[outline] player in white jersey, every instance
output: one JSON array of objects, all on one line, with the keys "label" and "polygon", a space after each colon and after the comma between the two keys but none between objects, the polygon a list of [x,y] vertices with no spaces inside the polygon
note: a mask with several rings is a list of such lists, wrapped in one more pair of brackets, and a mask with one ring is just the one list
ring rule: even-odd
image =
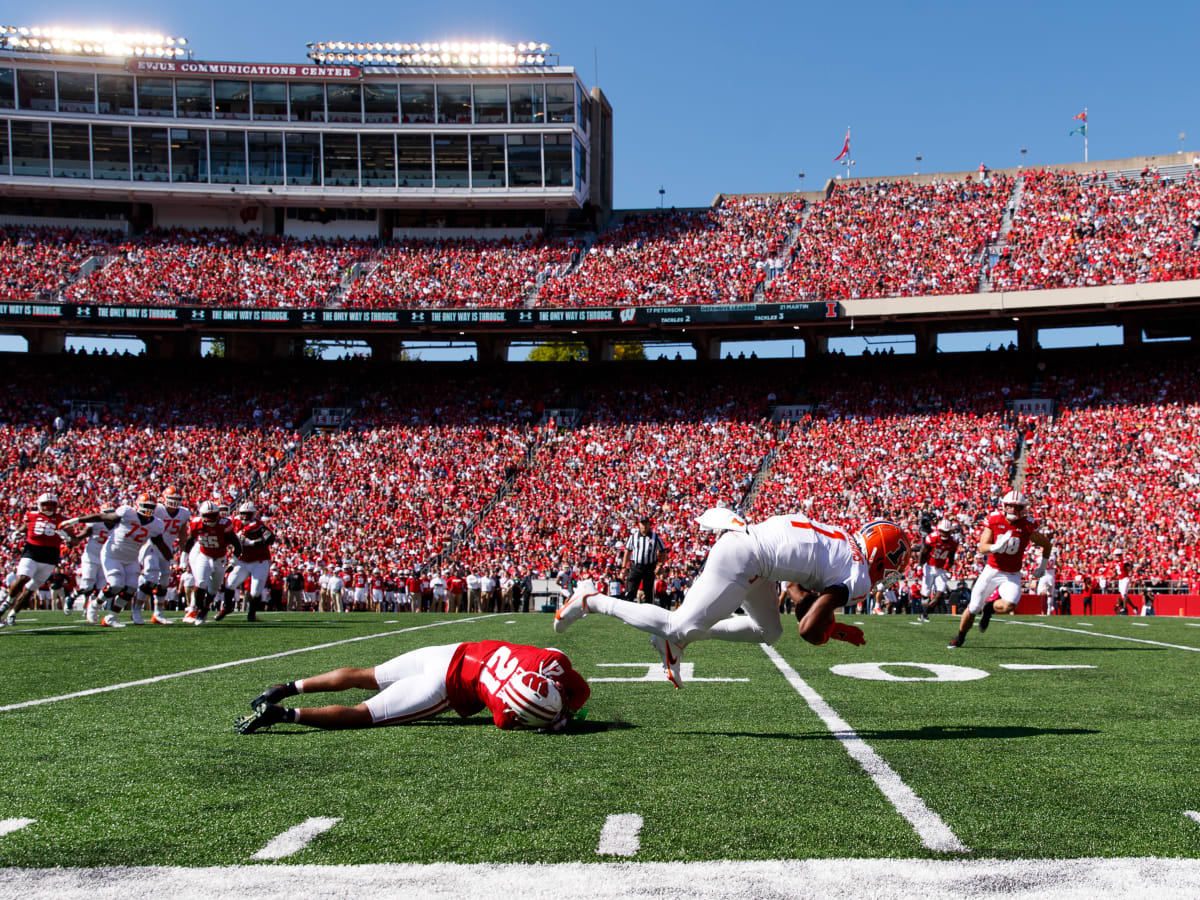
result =
[{"label": "player in white jersey", "polygon": [[[710,510],[697,520],[703,527],[727,532],[714,543],[703,569],[677,609],[669,611],[655,605],[627,602],[599,593],[590,580],[582,581],[556,615],[554,627],[558,633],[589,612],[610,615],[651,634],[651,643],[659,652],[670,682],[681,688],[681,651],[693,641],[709,639],[773,644],[782,635],[776,582],[786,582],[803,592],[795,610],[801,636],[811,644],[824,644],[830,637],[859,645],[865,643],[860,628],[837,623],[834,610],[866,598],[873,582],[888,586],[898,580],[909,561],[910,543],[899,527],[882,519],[867,523],[857,535],[798,516],[775,516],[753,526],[728,509]],[[733,615],[740,606],[747,615]]]},{"label": "player in white jersey", "polygon": [[[138,557],[141,568],[141,591],[153,597],[152,623],[164,625],[173,624],[165,615],[168,585],[170,578],[170,558],[165,559],[147,543],[142,548]],[[181,534],[191,517],[190,511],[182,505],[182,496],[175,487],[168,487],[164,492],[160,503],[156,506],[155,514],[164,524],[163,540],[171,548],[171,558],[177,551]],[[135,621],[141,619],[141,599],[136,599],[133,606]]]},{"label": "player in white jersey", "polygon": [[[146,493],[137,497],[136,506],[122,505],[109,515],[103,512],[68,520],[63,525],[103,522],[110,530],[110,536],[101,549],[101,562],[108,585],[104,591],[106,614],[100,624],[109,627],[125,627],[117,618],[127,601],[132,600],[139,589],[141,567],[138,562],[139,552],[147,542],[152,543],[165,560],[171,558],[171,550],[163,540],[164,524],[155,515],[157,502]],[[140,607],[134,624],[141,624]]]},{"label": "player in white jersey", "polygon": [[[90,624],[99,624],[99,595],[107,585],[101,561],[101,551],[109,536],[109,528],[102,522],[88,524],[83,533],[86,539],[77,574],[77,598],[84,600],[85,621]],[[115,514],[115,507],[109,506],[102,509],[105,514]]]},{"label": "player in white jersey", "polygon": [[1054,615],[1056,611],[1056,578],[1057,552],[1053,551],[1045,560],[1045,571],[1038,580],[1035,592],[1044,599],[1046,615]]}]

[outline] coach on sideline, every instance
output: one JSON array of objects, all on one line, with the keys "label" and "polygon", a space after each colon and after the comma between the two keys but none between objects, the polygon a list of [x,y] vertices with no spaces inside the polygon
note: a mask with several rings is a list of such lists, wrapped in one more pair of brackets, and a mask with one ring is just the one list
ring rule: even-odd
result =
[{"label": "coach on sideline", "polygon": [[655,591],[656,569],[658,565],[667,554],[667,548],[652,527],[651,520],[644,515],[638,520],[637,528],[627,540],[622,558],[621,565],[627,572],[623,599],[636,603],[639,588],[644,591],[644,600],[648,603],[655,603]]}]

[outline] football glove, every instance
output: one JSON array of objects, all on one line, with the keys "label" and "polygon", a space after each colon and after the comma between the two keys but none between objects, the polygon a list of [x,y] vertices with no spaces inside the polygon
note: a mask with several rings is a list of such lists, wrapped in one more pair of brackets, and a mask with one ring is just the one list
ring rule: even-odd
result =
[{"label": "football glove", "polygon": [[850,624],[834,621],[830,626],[826,634],[827,639],[831,638],[835,640],[843,641],[857,646],[861,646],[865,644],[865,637],[861,628]]}]

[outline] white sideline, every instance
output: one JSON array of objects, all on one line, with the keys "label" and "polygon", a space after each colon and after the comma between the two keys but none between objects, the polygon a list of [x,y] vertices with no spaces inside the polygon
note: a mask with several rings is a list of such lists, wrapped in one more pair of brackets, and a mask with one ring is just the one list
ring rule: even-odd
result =
[{"label": "white sideline", "polygon": [[22,829],[36,822],[34,819],[22,818],[9,818],[0,820],[0,836],[8,834]]},{"label": "white sideline", "polygon": [[1012,626],[1019,626],[1041,628],[1078,634],[1152,645],[1173,649],[1178,649],[1193,652],[1200,652],[1200,647],[1192,647],[1167,643],[1153,640],[1136,638],[1099,632],[1081,631],[1077,629],[1051,625],[1037,622],[1028,622],[1016,620],[1005,620],[1004,624]]},{"label": "white sideline", "polygon": [[490,614],[464,619],[446,620],[413,627],[357,637],[250,658],[226,662],[210,666],[173,673],[51,697],[0,706],[2,712],[104,693],[222,669],[235,666],[285,657],[301,653],[436,627],[479,621],[499,614]]},{"label": "white sideline", "polygon": [[303,823],[293,827],[274,838],[251,857],[256,860],[270,860],[288,857],[303,849],[316,837],[330,829],[342,820],[342,818],[310,817]]},{"label": "white sideline", "polygon": [[1030,860],[824,859],[780,861],[715,861],[692,863],[595,862],[551,864],[450,864],[298,865],[276,864],[197,868],[143,867],[0,869],[0,897],[52,897],[56,900],[144,900],[233,897],[243,900],[262,898],[350,897],[363,900],[390,900],[407,897],[459,900],[466,898],[518,897],[522,900],[562,900],[566,897],[585,897],[589,900],[692,898],[743,900],[750,897],[918,900],[960,900],[965,896],[1031,900],[1092,900],[1098,897],[1175,898],[1200,896],[1200,860],[1146,857]]},{"label": "white sideline", "polygon": [[1183,814],[1189,818],[1198,823],[1200,823],[1200,812],[1189,810]]},{"label": "white sideline", "polygon": [[597,855],[634,856],[640,848],[640,830],[643,824],[643,818],[636,814],[615,814],[608,816],[602,829],[599,844],[596,851]]},{"label": "white sideline", "polygon": [[882,758],[856,733],[815,690],[811,688],[774,648],[767,644],[759,644],[790,684],[802,697],[842,744],[851,757],[859,763],[895,808],[914,828],[924,847],[935,851],[969,853],[971,849],[963,844],[939,816],[931,810]]}]

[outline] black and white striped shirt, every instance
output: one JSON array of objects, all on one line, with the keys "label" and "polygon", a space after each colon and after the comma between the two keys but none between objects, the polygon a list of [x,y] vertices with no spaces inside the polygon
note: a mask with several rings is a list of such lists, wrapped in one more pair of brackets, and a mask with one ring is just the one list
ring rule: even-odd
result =
[{"label": "black and white striped shirt", "polygon": [[665,550],[665,545],[655,531],[643,536],[639,531],[635,531],[626,542],[626,549],[630,555],[630,563],[636,565],[653,565],[657,563],[659,554]]}]

